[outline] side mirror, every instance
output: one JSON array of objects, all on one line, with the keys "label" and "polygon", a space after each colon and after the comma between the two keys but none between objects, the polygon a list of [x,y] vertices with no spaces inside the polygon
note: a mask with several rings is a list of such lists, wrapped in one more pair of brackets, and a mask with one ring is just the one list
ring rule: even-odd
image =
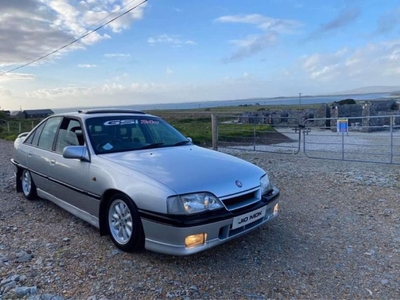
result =
[{"label": "side mirror", "polygon": [[63,149],[63,157],[67,159],[78,159],[82,161],[89,162],[90,160],[88,151],[86,146],[68,146]]},{"label": "side mirror", "polygon": [[187,137],[187,139],[190,143],[194,143],[193,142],[191,137]]}]

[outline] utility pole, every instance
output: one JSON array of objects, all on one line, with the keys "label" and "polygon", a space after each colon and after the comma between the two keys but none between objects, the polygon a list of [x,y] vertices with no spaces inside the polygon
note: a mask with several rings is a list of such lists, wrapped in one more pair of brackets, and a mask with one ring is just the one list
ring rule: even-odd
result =
[{"label": "utility pole", "polygon": [[302,93],[299,93],[299,106],[301,106],[301,97]]}]

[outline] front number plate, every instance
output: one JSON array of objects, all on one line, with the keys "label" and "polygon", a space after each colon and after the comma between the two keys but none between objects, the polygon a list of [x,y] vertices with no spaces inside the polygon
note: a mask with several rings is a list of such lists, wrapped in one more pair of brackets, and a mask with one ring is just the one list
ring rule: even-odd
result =
[{"label": "front number plate", "polygon": [[233,221],[232,225],[232,229],[235,229],[249,224],[264,217],[266,215],[266,211],[267,207],[264,207],[257,210],[255,210],[246,214],[244,214],[234,218]]}]

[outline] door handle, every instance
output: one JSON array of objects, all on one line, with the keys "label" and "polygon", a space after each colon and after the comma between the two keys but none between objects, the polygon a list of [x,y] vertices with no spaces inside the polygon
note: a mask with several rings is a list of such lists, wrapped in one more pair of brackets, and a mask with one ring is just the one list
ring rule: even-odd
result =
[{"label": "door handle", "polygon": [[55,165],[56,161],[54,160],[50,160],[50,165],[53,166]]},{"label": "door handle", "polygon": [[28,157],[32,157],[32,152],[29,152],[28,155]]}]

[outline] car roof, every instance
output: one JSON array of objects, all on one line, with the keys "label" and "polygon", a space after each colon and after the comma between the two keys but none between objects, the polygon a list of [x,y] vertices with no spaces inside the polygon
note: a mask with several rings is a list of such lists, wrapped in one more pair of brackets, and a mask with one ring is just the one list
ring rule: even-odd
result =
[{"label": "car roof", "polygon": [[52,116],[65,116],[78,117],[84,120],[94,117],[118,116],[130,115],[131,116],[154,116],[144,112],[135,110],[127,109],[92,109],[88,110],[79,110],[74,112],[60,113]]}]

